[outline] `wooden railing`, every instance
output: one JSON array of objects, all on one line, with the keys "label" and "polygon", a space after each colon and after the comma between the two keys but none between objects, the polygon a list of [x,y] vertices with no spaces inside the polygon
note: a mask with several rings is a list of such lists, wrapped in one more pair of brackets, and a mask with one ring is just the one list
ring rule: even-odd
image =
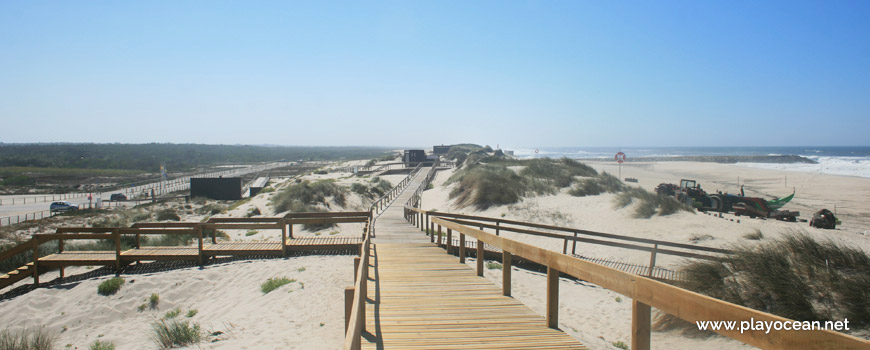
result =
[{"label": "wooden railing", "polygon": [[[348,350],[359,350],[361,346],[362,334],[365,330],[365,314],[366,310],[368,271],[370,256],[370,244],[371,236],[367,230],[360,251],[360,257],[355,258],[354,263],[354,269],[355,281],[353,286],[345,288],[345,337],[343,345],[343,349]],[[370,219],[369,226],[373,226],[373,219]]]},{"label": "wooden railing", "polygon": [[[646,251],[650,253],[650,262],[646,269],[646,276],[652,277],[658,254],[670,255],[690,258],[712,260],[719,260],[724,256],[733,252],[725,249],[700,246],[681,243],[605,233],[579,229],[532,223],[496,218],[439,212],[435,211],[426,211],[416,208],[406,207],[406,220],[413,224],[429,235],[432,242],[441,242],[443,233],[436,230],[432,218],[436,217],[447,218],[451,221],[468,226],[494,230],[497,237],[504,231],[563,240],[562,254],[568,254],[568,246],[571,242],[571,254],[575,256],[578,242],[590,244],[609,246],[627,249]],[[533,230],[527,228],[533,228],[568,233],[571,235],[566,234]],[[452,241],[452,236],[448,233],[447,241]]]},{"label": "wooden railing", "polygon": [[[651,306],[691,323],[698,321],[730,321],[795,322],[785,318],[716,299],[668,284],[590,262],[574,257],[516,241],[442,218],[436,217],[431,220],[440,228],[458,232],[462,242],[467,235],[477,240],[478,257],[483,257],[482,251],[485,243],[503,250],[503,295],[511,295],[511,262],[514,255],[547,267],[547,294],[546,319],[550,328],[558,328],[559,299],[558,280],[561,273],[595,284],[633,299],[632,318],[632,350],[646,350],[650,348]],[[827,330],[805,331],[774,331],[767,333],[763,330],[728,330],[723,327],[715,332],[744,343],[766,349],[868,349],[870,342],[845,334]],[[482,277],[484,272],[483,259],[477,259],[477,273]],[[460,259],[464,261],[465,249],[464,244],[460,249]]]},{"label": "wooden railing", "polygon": [[[287,238],[293,238],[292,232],[294,224],[347,223],[357,222],[366,224],[363,234],[366,238],[371,228],[371,212],[330,212],[326,213],[290,213],[281,217],[239,218],[213,218],[204,223],[196,222],[137,223],[128,228],[61,227],[52,234],[36,234],[29,240],[0,253],[0,261],[5,261],[30,250],[34,252],[29,262],[35,262],[27,269],[17,268],[16,280],[29,276],[34,277],[34,285],[39,286],[39,270],[40,264],[39,246],[50,241],[58,241],[57,253],[64,253],[66,240],[97,239],[111,240],[114,244],[115,259],[111,262],[93,263],[100,265],[113,264],[116,273],[120,273],[122,265],[130,262],[121,258],[121,235],[134,235],[134,249],[142,249],[141,235],[167,234],[174,235],[193,235],[197,243],[197,254],[191,257],[185,256],[177,259],[195,259],[200,266],[204,266],[204,231],[210,234],[212,243],[216,243],[216,229],[281,229],[281,255],[286,257],[288,252]],[[64,275],[64,265],[57,265],[60,269],[60,277]]]},{"label": "wooden railing", "polygon": [[[405,207],[418,208],[422,205],[422,194],[434,178],[438,167],[441,161],[435,160],[426,175],[426,176],[414,193],[405,204]],[[407,217],[407,210],[405,214]]]}]

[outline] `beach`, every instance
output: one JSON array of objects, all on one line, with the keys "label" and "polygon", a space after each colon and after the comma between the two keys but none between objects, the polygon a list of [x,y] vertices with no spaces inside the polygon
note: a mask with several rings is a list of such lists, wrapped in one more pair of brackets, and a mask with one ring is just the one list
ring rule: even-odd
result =
[{"label": "beach", "polygon": [[[198,310],[189,320],[200,324],[210,335],[198,348],[216,349],[255,348],[338,349],[343,340],[344,288],[354,283],[351,256],[304,256],[284,259],[227,261],[204,267],[184,267],[121,275],[127,281],[116,295],[104,296],[96,294],[97,285],[112,274],[52,285],[0,301],[0,323],[14,327],[43,325],[58,334],[58,345],[84,349],[98,339],[114,342],[120,348],[154,348],[151,326],[171,311],[179,308],[183,321],[190,310]],[[441,170],[422,198],[422,209],[517,220],[724,249],[735,244],[759,244],[789,233],[804,232],[819,240],[831,239],[870,252],[870,205],[862,200],[870,196],[870,179],[864,178],[705,162],[631,162],[622,164],[621,175],[639,180],[631,185],[653,190],[660,182],[679,183],[680,179],[695,179],[706,191],[736,193],[738,177],[747,195],[771,198],[797,193],[785,209],[801,211],[800,218],[807,219],[819,208],[835,209],[842,223],[835,231],[810,228],[807,223],[754,219],[726,214],[721,218],[701,213],[681,211],[675,214],[644,219],[633,218],[633,207],[614,208],[614,193],[574,198],[566,190],[554,195],[528,196],[518,203],[481,210],[457,207],[448,196],[455,184],[444,184],[455,170]],[[631,299],[587,282],[560,279],[560,328],[592,349],[613,349],[618,342],[631,343]],[[545,274],[513,267],[513,296],[540,315],[545,315]],[[725,337],[689,338],[676,331],[652,332],[653,348],[693,349],[698,348],[742,349],[750,347]],[[648,264],[648,252],[579,243],[576,254],[636,264]],[[242,217],[255,208],[270,216],[273,193],[264,193],[218,216]],[[504,232],[502,236],[561,252],[561,240]],[[314,181],[328,179],[347,186],[371,180],[353,177],[348,173],[332,172],[325,174],[307,174],[301,178]],[[361,224],[344,224],[319,232],[296,231],[296,235],[359,235]],[[266,230],[248,236],[245,230],[227,230],[230,240],[273,240],[281,232]],[[267,278],[288,277],[296,281],[264,295],[259,287]],[[656,266],[676,270],[688,259],[660,254]],[[351,192],[344,208],[336,207],[332,210],[367,210],[366,201]],[[593,161],[587,163],[600,172],[619,173],[618,164],[610,161]],[[158,309],[137,310],[153,292],[161,295]],[[501,284],[501,269],[486,270],[485,276],[495,284]],[[276,179],[273,186],[279,190],[295,182],[294,177]],[[86,268],[69,268],[67,276],[93,271]],[[757,231],[763,232],[762,240],[748,240],[744,236]],[[405,175],[391,175],[382,177],[394,185]],[[202,216],[184,215],[183,220],[200,220]],[[408,225],[409,234],[421,234]],[[358,162],[347,162],[339,165],[362,165]],[[474,259],[466,260],[473,267]]]}]

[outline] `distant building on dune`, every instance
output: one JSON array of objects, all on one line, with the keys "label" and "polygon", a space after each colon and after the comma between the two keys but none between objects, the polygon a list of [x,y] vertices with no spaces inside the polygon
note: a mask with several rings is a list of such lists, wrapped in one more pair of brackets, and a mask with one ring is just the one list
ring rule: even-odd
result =
[{"label": "distant building on dune", "polygon": [[221,177],[217,178],[190,178],[190,197],[204,197],[219,200],[239,200],[242,196],[242,179],[238,177]]},{"label": "distant building on dune", "polygon": [[428,160],[424,150],[404,150],[403,161],[406,167],[416,167],[418,163],[427,161]]}]

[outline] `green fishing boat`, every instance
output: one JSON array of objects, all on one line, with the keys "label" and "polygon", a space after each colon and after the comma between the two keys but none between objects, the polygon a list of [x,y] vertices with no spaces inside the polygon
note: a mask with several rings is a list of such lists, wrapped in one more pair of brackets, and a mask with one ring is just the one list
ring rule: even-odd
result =
[{"label": "green fishing boat", "polygon": [[781,208],[791,200],[792,200],[795,194],[795,190],[792,191],[794,192],[790,195],[785,197],[767,201],[767,203],[768,207],[772,210],[778,210]]}]

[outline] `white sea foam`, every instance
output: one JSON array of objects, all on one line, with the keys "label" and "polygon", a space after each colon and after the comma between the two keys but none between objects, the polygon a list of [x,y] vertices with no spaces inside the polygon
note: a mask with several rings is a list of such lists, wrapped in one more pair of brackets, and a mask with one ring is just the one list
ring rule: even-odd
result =
[{"label": "white sea foam", "polygon": [[827,157],[809,156],[808,158],[816,160],[819,164],[790,164],[768,163],[736,163],[738,165],[756,168],[786,170],[792,171],[813,172],[827,174],[853,176],[870,178],[870,157]]}]

